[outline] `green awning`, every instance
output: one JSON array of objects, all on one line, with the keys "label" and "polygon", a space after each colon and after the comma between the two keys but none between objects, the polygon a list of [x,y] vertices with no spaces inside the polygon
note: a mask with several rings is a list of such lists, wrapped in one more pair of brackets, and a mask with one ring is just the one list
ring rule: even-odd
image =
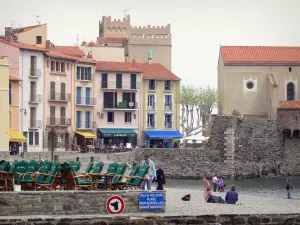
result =
[{"label": "green awning", "polygon": [[102,135],[102,137],[135,137],[137,136],[136,132],[132,129],[117,129],[101,128],[103,129],[98,129],[98,130]]}]

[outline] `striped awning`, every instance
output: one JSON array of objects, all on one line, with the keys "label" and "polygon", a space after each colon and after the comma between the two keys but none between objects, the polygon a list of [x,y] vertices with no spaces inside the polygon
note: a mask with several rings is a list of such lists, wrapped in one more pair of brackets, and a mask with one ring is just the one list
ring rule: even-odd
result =
[{"label": "striped awning", "polygon": [[79,131],[75,131],[75,133],[76,133],[84,137],[84,138],[91,139],[95,139],[96,137],[97,136],[93,134],[88,132]]},{"label": "striped awning", "polygon": [[27,138],[26,138],[18,131],[9,131],[9,142],[27,142]]}]

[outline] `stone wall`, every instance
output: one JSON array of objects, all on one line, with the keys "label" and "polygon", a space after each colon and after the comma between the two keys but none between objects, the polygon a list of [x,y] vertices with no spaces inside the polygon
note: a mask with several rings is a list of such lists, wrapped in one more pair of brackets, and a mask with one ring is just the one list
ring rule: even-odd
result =
[{"label": "stone wall", "polygon": [[291,138],[286,137],[284,143],[284,163],[282,167],[281,168],[281,173],[284,175],[288,176],[293,175],[300,176],[300,139],[295,137]]},{"label": "stone wall", "polygon": [[193,224],[214,225],[219,222],[222,225],[243,225],[247,224],[252,225],[295,225],[300,223],[300,214],[284,214],[256,215],[248,214],[238,215],[224,214],[222,215],[210,215],[188,216],[148,216],[135,215],[133,216],[106,216],[108,217],[88,215],[72,216],[46,216],[24,217],[4,217],[0,218],[0,224],[11,225],[19,224],[26,225],[44,224],[51,225],[76,225],[82,224],[89,225],[169,225],[182,225]]},{"label": "stone wall", "polygon": [[48,191],[42,192],[38,191],[27,191],[23,192],[0,192],[0,216],[15,216],[38,215],[69,215],[92,214],[101,214],[106,215],[108,214],[105,207],[106,201],[113,195],[118,195],[122,197],[125,203],[124,213],[141,213],[146,211],[139,211],[139,197],[140,191],[102,191],[104,192],[96,191]]}]

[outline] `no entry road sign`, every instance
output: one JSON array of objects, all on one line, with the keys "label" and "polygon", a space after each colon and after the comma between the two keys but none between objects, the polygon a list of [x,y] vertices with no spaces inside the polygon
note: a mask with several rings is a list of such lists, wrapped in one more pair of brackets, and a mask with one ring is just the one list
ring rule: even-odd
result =
[{"label": "no entry road sign", "polygon": [[125,203],[123,199],[119,196],[115,195],[108,198],[108,199],[106,203],[106,209],[109,214],[120,214],[124,211],[125,207]]}]

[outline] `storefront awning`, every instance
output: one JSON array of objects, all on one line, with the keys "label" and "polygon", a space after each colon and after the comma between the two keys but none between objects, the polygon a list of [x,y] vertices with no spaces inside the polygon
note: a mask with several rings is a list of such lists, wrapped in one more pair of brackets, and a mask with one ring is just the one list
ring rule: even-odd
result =
[{"label": "storefront awning", "polygon": [[181,133],[177,130],[144,130],[145,134],[151,139],[168,139],[177,138],[181,138],[183,137]]},{"label": "storefront awning", "polygon": [[27,138],[26,138],[18,131],[9,131],[9,142],[27,142]]},{"label": "storefront awning", "polygon": [[103,129],[98,129],[98,130],[102,135],[102,137],[136,137],[137,134],[136,133],[133,129],[115,129],[101,128]]},{"label": "storefront awning", "polygon": [[97,136],[93,134],[88,132],[75,131],[75,133],[76,133],[82,136],[87,139],[95,139],[96,137]]}]

